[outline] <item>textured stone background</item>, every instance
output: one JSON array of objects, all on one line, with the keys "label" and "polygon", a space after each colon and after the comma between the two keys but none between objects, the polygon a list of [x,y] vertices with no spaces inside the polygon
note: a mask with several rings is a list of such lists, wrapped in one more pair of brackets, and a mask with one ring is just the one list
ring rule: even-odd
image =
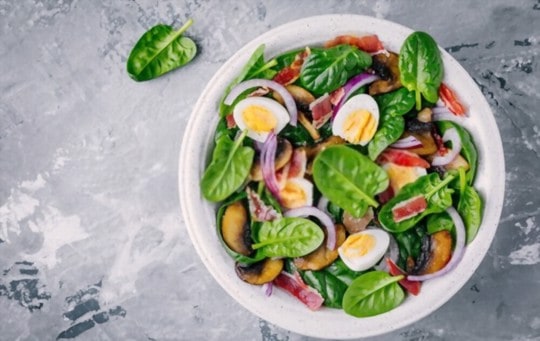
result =
[{"label": "textured stone background", "polygon": [[[245,43],[269,29],[304,16],[333,13],[357,13],[388,19],[418,30],[428,31],[468,70],[486,96],[494,112],[503,139],[507,169],[505,205],[496,238],[478,271],[455,297],[429,317],[377,340],[540,340],[540,228],[539,163],[540,135],[539,101],[540,1],[306,1],[175,1],[88,1],[2,0],[0,6],[0,340],[48,340],[63,338],[118,340],[309,340],[262,321],[241,307],[221,289],[201,264],[189,240],[179,209],[177,190],[177,159],[184,128],[194,104],[204,86],[221,64]],[[196,20],[189,32],[200,48],[196,59],[187,66],[152,82],[136,83],[127,76],[124,65],[130,49],[142,33],[159,22],[178,26],[188,18]]]}]

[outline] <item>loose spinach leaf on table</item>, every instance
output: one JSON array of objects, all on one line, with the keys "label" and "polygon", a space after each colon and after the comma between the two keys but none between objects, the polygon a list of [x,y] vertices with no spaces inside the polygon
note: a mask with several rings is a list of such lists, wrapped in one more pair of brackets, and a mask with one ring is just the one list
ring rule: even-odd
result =
[{"label": "loose spinach leaf on table", "polygon": [[256,78],[260,78],[271,79],[276,73],[276,71],[272,69],[277,63],[275,59],[265,62],[264,57],[265,44],[262,44],[255,50],[236,78],[234,78],[225,90],[224,94],[220,102],[219,111],[221,117],[225,116],[231,112],[231,110],[238,101],[244,98],[250,92],[249,90],[244,94],[240,95],[231,106],[223,104],[226,97],[230,92],[233,87],[245,80]]},{"label": "loose spinach leaf on table", "polygon": [[366,156],[351,148],[343,145],[335,145],[327,148],[318,154],[313,163],[313,178],[317,187],[325,197],[346,211],[354,217],[362,217],[369,206],[377,207],[378,203],[374,198],[375,195],[385,190],[388,186],[389,180],[386,172]]},{"label": "loose spinach leaf on table", "polygon": [[453,122],[449,121],[438,121],[437,125],[442,135],[447,130],[451,128],[455,128],[461,141],[462,147],[460,154],[466,159],[469,164],[469,169],[466,176],[469,185],[472,185],[474,178],[476,174],[478,159],[478,154],[475,145],[471,136],[463,127]]},{"label": "loose spinach leaf on table", "polygon": [[145,81],[155,78],[186,64],[193,59],[197,50],[195,43],[189,38],[182,35],[193,22],[190,18],[179,30],[175,31],[171,26],[160,24],[153,27],[143,35],[135,45],[130,53],[127,62],[127,70],[130,77],[137,81]]},{"label": "loose spinach leaf on table", "polygon": [[[452,205],[452,196],[453,190],[448,187],[448,183],[454,179],[454,176],[448,176],[442,181],[437,173],[431,173],[417,179],[415,182],[405,185],[395,197],[382,206],[378,216],[380,222],[385,229],[390,232],[395,233],[406,231],[414,226],[427,215],[444,211],[447,208]],[[427,202],[427,208],[419,214],[410,218],[396,223],[394,220],[392,210],[396,205],[419,195],[424,195]]]},{"label": "loose spinach leaf on table", "polygon": [[428,34],[424,32],[415,32],[407,37],[400,50],[399,60],[400,80],[404,87],[411,91],[415,91],[416,105],[416,109],[420,110],[422,106],[422,94],[430,103],[435,103],[438,99],[438,92],[443,76],[443,64],[439,49],[434,39]]},{"label": "loose spinach leaf on table", "polygon": [[269,257],[301,257],[311,252],[322,244],[324,237],[324,233],[318,225],[310,220],[304,218],[288,217],[263,222],[257,232],[257,243],[253,244],[252,248],[257,251],[257,255]]},{"label": "loose spinach leaf on table", "polygon": [[213,153],[212,160],[204,173],[200,184],[203,196],[210,201],[216,202],[224,200],[240,187],[244,182],[248,175],[254,158],[254,152],[253,148],[247,146],[243,146],[242,143],[247,133],[246,129],[237,140],[233,142],[228,135],[222,135],[217,142]]},{"label": "loose spinach leaf on table", "polygon": [[315,95],[319,96],[337,89],[344,84],[351,77],[359,73],[363,70],[371,65],[372,59],[370,55],[350,45],[339,45],[334,47],[322,50],[313,50],[303,63],[300,75],[300,82],[306,89]]},{"label": "loose spinach leaf on table", "polygon": [[360,276],[354,280],[346,291],[343,298],[343,309],[348,314],[357,317],[365,317],[374,316],[391,310],[398,306],[405,298],[404,292],[397,282],[403,278],[403,275],[397,276],[390,276],[388,273],[380,271],[371,271]]},{"label": "loose spinach leaf on table", "polygon": [[348,268],[342,260],[338,258],[337,260],[327,267],[321,270],[315,271],[300,271],[301,276],[306,283],[307,284],[317,290],[324,297],[324,305],[333,308],[342,308],[343,295],[353,280],[365,272],[356,272]]}]

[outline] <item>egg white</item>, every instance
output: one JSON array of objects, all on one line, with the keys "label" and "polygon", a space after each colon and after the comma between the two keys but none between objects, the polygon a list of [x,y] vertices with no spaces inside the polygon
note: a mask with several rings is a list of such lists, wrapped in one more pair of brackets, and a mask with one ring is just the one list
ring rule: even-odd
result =
[{"label": "egg white", "polygon": [[391,162],[381,165],[388,175],[389,179],[394,195],[398,194],[402,187],[409,183],[415,182],[418,178],[427,174],[426,169],[421,167],[410,167],[397,165]]},{"label": "egg white", "polygon": [[248,131],[247,136],[259,142],[265,142],[270,132],[258,131],[250,129],[244,119],[244,111],[251,106],[258,106],[264,108],[269,111],[276,120],[276,125],[273,130],[276,135],[287,125],[290,120],[290,116],[287,110],[278,102],[272,99],[265,97],[247,97],[236,104],[233,111],[233,117],[239,129],[243,130],[247,129]]},{"label": "egg white", "polygon": [[[288,209],[296,208],[304,206],[311,206],[313,203],[313,184],[309,180],[302,178],[295,177],[297,178],[289,178],[286,182],[280,193],[281,200],[282,206]],[[290,202],[297,198],[293,198],[287,197],[287,194],[284,190],[291,187],[300,192],[302,192],[302,194],[306,199],[302,201],[298,201]]]},{"label": "egg white", "polygon": [[350,115],[359,110],[366,110],[371,114],[375,122],[375,132],[379,122],[379,110],[378,105],[372,97],[366,94],[360,94],[349,98],[341,108],[340,108],[333,121],[332,128],[332,133],[343,138],[349,142],[362,145],[365,145],[372,139],[373,135],[366,139],[357,142],[348,140],[344,127],[345,124]]},{"label": "egg white", "polygon": [[[389,246],[390,238],[387,232],[381,229],[369,229],[350,235],[342,245],[338,249],[339,256],[343,261],[351,270],[358,271],[363,271],[372,267],[378,263],[384,255]],[[353,255],[347,254],[359,245],[351,245],[351,240],[360,235],[369,235],[373,237],[375,241],[374,246],[363,255]]]}]

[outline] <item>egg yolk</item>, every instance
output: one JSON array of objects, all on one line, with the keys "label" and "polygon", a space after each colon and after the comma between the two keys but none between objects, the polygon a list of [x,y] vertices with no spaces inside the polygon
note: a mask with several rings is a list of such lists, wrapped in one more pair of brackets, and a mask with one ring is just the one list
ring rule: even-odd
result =
[{"label": "egg yolk", "polygon": [[357,143],[365,141],[369,141],[375,133],[376,129],[376,122],[373,115],[367,110],[362,109],[353,112],[349,114],[344,123],[343,128],[344,134],[344,138],[349,142],[353,143]]},{"label": "egg yolk", "polygon": [[256,105],[250,105],[244,109],[242,115],[246,126],[249,130],[257,132],[270,132],[275,128],[277,124],[277,120],[274,116],[272,112],[266,108],[262,106]]},{"label": "egg yolk", "polygon": [[362,234],[354,234],[349,236],[345,242],[341,247],[344,255],[348,258],[356,258],[364,256],[374,248],[376,241],[372,235],[368,234],[360,233]]},{"label": "egg yolk", "polygon": [[411,183],[417,180],[419,176],[416,172],[414,168],[410,167],[402,166],[394,164],[390,164],[386,169],[390,183],[390,185],[396,195],[402,187],[409,183]]},{"label": "egg yolk", "polygon": [[281,203],[283,207],[291,209],[292,208],[296,208],[301,207],[306,205],[307,200],[307,196],[303,188],[292,182],[287,181],[284,188],[280,191]]}]

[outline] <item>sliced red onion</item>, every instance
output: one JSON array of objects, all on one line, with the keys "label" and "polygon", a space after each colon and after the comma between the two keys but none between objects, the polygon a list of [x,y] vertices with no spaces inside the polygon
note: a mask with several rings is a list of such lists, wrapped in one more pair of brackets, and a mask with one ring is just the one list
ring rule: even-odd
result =
[{"label": "sliced red onion", "polygon": [[265,87],[277,92],[282,97],[290,116],[290,124],[295,127],[297,123],[297,108],[294,99],[284,86],[274,81],[265,79],[252,79],[240,83],[234,87],[226,97],[223,104],[231,105],[237,97],[245,91],[252,88],[257,87]]},{"label": "sliced red onion", "polygon": [[431,109],[433,114],[432,119],[435,121],[440,121],[444,120],[448,121],[452,121],[459,124],[463,124],[465,116],[457,116],[451,112],[448,108],[444,107],[437,106]]},{"label": "sliced red onion", "polygon": [[411,135],[404,138],[400,139],[391,145],[391,147],[401,149],[408,149],[412,148],[423,147],[422,142],[415,137]]},{"label": "sliced red onion", "polygon": [[438,271],[430,274],[417,276],[407,276],[407,279],[411,281],[423,281],[434,278],[444,275],[453,269],[459,262],[463,258],[465,247],[465,233],[466,235],[464,224],[462,219],[458,213],[453,207],[449,207],[446,211],[452,219],[455,227],[456,236],[455,247],[453,252],[452,257],[445,267]]},{"label": "sliced red onion", "polygon": [[379,76],[364,72],[351,78],[344,86],[344,95],[338,103],[334,108],[333,113],[334,118],[341,107],[347,100],[350,96],[354,92],[361,87],[371,83],[379,79]]},{"label": "sliced red onion", "polygon": [[279,188],[275,173],[275,158],[277,147],[277,137],[273,131],[268,135],[268,136],[262,147],[260,158],[261,162],[261,168],[263,176],[264,181],[267,187],[271,193],[275,198],[279,200]]},{"label": "sliced red onion", "polygon": [[270,297],[272,295],[273,291],[273,283],[271,282],[267,282],[262,285],[262,289],[265,295],[265,296]]},{"label": "sliced red onion", "polygon": [[326,245],[328,249],[333,250],[336,248],[336,229],[334,224],[330,216],[321,210],[315,207],[311,206],[306,206],[298,208],[292,209],[284,213],[284,217],[301,217],[312,216],[316,218],[323,224],[326,229],[327,233],[327,241]]},{"label": "sliced red onion", "polygon": [[445,155],[439,156],[435,156],[431,164],[433,166],[442,166],[446,165],[452,161],[460,152],[462,147],[460,138],[455,128],[451,128],[446,130],[442,138],[444,142],[451,141],[452,143],[452,148],[447,150],[449,151]]},{"label": "sliced red onion", "polygon": [[385,254],[380,262],[375,267],[376,270],[384,271],[389,273],[389,269],[386,261],[386,257],[392,260],[392,262],[397,263],[399,256],[399,247],[394,237],[389,232],[389,240],[390,238],[389,246]]},{"label": "sliced red onion", "polygon": [[328,198],[321,196],[318,202],[317,207],[320,210],[331,217],[332,217],[328,210],[328,206],[329,202]]}]

